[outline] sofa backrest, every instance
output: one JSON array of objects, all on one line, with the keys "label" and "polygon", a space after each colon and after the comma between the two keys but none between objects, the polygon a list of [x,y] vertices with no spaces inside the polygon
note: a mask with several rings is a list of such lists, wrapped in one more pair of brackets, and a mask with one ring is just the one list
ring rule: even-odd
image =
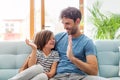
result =
[{"label": "sofa backrest", "polygon": [[31,52],[31,48],[30,47],[26,45],[24,41],[9,42],[2,41],[1,43],[0,41],[0,80],[9,80],[7,79],[13,76],[18,73],[19,68],[21,67],[26,58],[30,53]]},{"label": "sofa backrest", "polygon": [[97,54],[98,63],[99,67],[99,74],[100,76],[108,78],[113,77],[118,77],[119,67],[120,55],[119,48],[118,48],[120,45],[120,40],[96,40],[95,43]]}]

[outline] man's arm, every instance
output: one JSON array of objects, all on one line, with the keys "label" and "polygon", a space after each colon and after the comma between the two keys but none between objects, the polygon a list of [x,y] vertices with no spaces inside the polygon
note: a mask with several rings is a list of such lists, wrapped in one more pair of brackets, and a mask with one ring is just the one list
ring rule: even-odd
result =
[{"label": "man's arm", "polygon": [[89,55],[86,57],[87,61],[88,62],[84,62],[80,60],[75,57],[74,56],[70,58],[71,62],[76,65],[79,69],[85,72],[90,75],[97,75],[98,71],[98,67],[97,60],[95,55]]},{"label": "man's arm", "polygon": [[87,55],[86,58],[86,62],[84,62],[81,60],[77,58],[73,55],[72,48],[72,36],[69,36],[68,41],[67,55],[68,59],[74,64],[81,70],[90,75],[97,75],[98,71],[98,68],[97,59],[95,55]]}]

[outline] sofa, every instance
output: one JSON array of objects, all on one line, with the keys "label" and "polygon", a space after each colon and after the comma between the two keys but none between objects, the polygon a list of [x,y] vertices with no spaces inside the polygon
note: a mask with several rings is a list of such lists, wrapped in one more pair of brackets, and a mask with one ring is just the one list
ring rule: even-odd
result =
[{"label": "sofa", "polygon": [[[1,41],[0,44],[0,80],[9,80],[7,79],[13,76],[18,73],[19,68],[21,67],[26,58],[30,53],[31,52],[31,48],[30,47],[26,45],[24,41],[11,41],[13,42],[9,41],[10,42],[6,41]],[[95,42],[95,43],[97,54],[98,63],[99,67],[99,72],[98,74],[99,76],[109,78],[111,80],[120,80],[119,73],[119,69],[120,53],[118,48],[120,45],[120,40],[98,40],[93,42]]]},{"label": "sofa", "polygon": [[98,63],[99,69],[99,74],[97,75],[108,78],[111,80],[120,80],[120,74],[119,76],[120,68],[120,62],[119,64],[120,60],[120,52],[118,47],[120,46],[120,40],[96,40],[95,43],[97,54]]},{"label": "sofa", "polygon": [[9,42],[7,41],[0,41],[0,80],[9,80],[7,79],[13,76],[18,73],[19,69],[22,65],[26,58],[30,53],[31,52],[31,48],[30,47],[26,45],[24,41],[12,41],[14,42],[10,41]]}]

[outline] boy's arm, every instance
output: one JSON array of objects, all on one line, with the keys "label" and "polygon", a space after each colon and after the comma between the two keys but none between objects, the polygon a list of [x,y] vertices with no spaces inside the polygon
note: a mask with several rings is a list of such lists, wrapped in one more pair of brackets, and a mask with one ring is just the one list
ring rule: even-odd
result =
[{"label": "boy's arm", "polygon": [[32,48],[32,52],[31,53],[27,58],[22,66],[19,71],[20,72],[35,64],[36,62],[36,57],[37,47],[34,43],[30,42],[27,38],[25,41],[27,45],[31,47]]},{"label": "boy's arm", "polygon": [[37,51],[37,46],[32,42],[27,39],[26,40],[26,44],[32,48],[32,53],[31,51],[30,57],[28,63],[28,67],[30,67],[35,64],[36,64],[37,59],[36,55]]},{"label": "boy's arm", "polygon": [[53,62],[53,64],[52,64],[50,72],[48,72],[46,73],[49,78],[53,77],[55,75],[57,67],[58,62]]},{"label": "boy's arm", "polygon": [[28,67],[30,67],[36,64],[37,58],[36,56],[37,50],[32,50],[31,55],[30,53],[30,57],[28,63]]}]

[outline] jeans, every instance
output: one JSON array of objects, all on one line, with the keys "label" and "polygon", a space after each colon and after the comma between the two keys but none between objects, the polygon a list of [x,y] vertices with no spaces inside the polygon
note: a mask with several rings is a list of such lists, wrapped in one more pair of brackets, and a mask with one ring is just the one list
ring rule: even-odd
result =
[{"label": "jeans", "polygon": [[52,78],[49,80],[110,80],[102,77],[96,76],[82,75],[74,73],[61,73],[63,74],[58,74],[56,75]]},{"label": "jeans", "polygon": [[40,65],[36,65],[32,66],[23,71],[19,73],[13,77],[7,80],[48,80],[48,78],[46,74],[42,72],[44,72],[44,71],[42,66]]}]

